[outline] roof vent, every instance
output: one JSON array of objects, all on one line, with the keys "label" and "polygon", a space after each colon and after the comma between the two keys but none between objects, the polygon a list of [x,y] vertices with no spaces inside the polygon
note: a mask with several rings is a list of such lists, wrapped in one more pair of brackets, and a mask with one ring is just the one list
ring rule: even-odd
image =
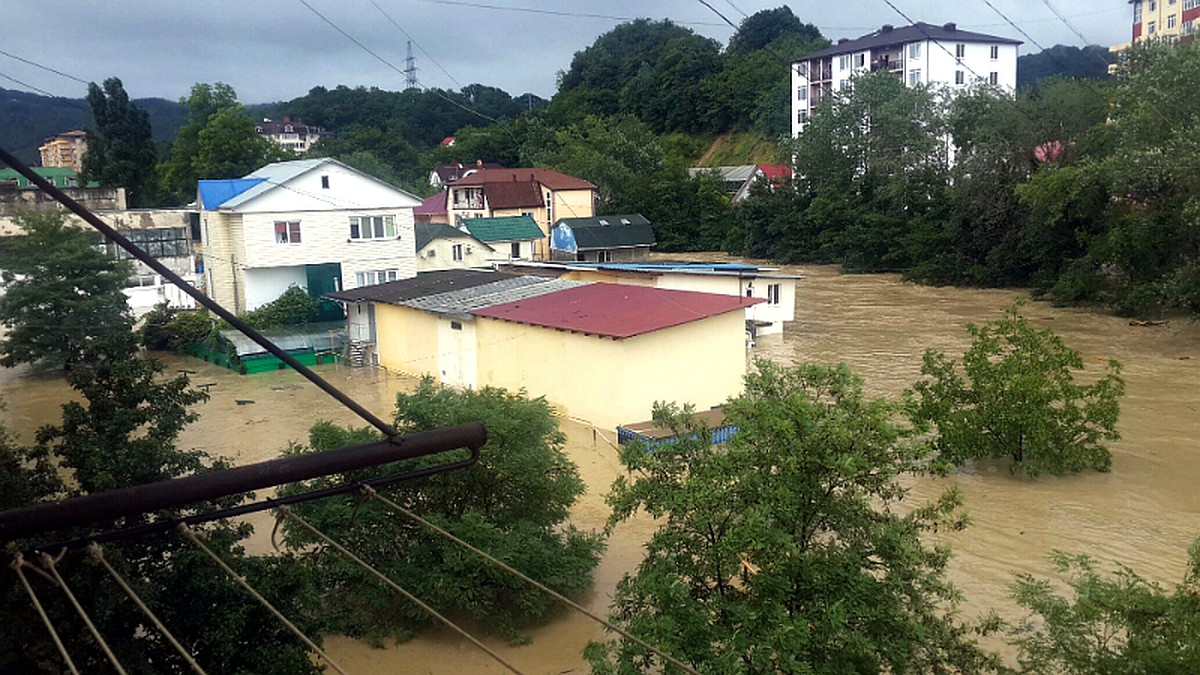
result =
[{"label": "roof vent", "polygon": [[890,24],[884,24],[881,28],[881,33],[888,33],[894,30],[894,26]]},{"label": "roof vent", "polygon": [[955,22],[948,22],[943,25],[943,27],[946,31],[951,32],[955,31],[957,27]]},{"label": "roof vent", "polygon": [[619,221],[625,225],[630,225],[631,223],[630,219],[623,218]]},{"label": "roof vent", "polygon": [[609,224],[607,220],[603,219],[601,219],[597,222],[601,225],[607,225]]}]

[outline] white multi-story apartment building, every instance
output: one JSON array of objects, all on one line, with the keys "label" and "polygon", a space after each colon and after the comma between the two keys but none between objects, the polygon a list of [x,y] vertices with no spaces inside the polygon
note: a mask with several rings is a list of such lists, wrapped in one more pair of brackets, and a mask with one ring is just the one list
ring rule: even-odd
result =
[{"label": "white multi-story apartment building", "polygon": [[1017,52],[1020,41],[978,33],[959,30],[953,22],[938,26],[920,22],[897,28],[890,25],[853,40],[843,38],[835,45],[792,63],[792,133],[797,136],[804,128],[823,98],[841,90],[854,75],[882,70],[894,74],[909,85],[942,85],[950,87],[967,87],[979,80],[1011,91],[1016,89]]}]

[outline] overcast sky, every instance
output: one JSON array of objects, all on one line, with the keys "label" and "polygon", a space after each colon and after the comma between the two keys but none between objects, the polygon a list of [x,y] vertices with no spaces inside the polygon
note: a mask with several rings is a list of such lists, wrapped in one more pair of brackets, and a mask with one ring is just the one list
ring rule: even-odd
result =
[{"label": "overcast sky", "polygon": [[[698,0],[376,0],[0,0],[0,50],[84,80],[99,81],[116,74],[133,97],[180,98],[198,81],[231,83],[245,104],[285,100],[304,95],[312,86],[363,85],[393,90],[403,89],[407,34],[412,36],[420,84],[451,89],[476,82],[499,87],[516,96],[527,91],[548,98],[555,92],[556,72],[568,69],[573,55],[626,18],[670,19],[726,44],[734,29]],[[1057,44],[1085,45],[1069,24],[1090,43],[1109,45],[1128,41],[1132,12],[1127,0],[991,0],[992,4],[1045,48]],[[857,37],[886,23],[902,25],[908,22],[883,0],[811,1],[787,3],[800,19],[816,24],[828,38]],[[937,24],[955,20],[961,28],[1023,40],[1021,55],[1039,51],[982,0],[892,0],[894,5],[911,18]],[[85,85],[0,54],[0,87],[45,92],[60,96],[83,97]],[[708,0],[709,4],[736,25],[745,14],[780,6],[780,1]],[[320,18],[313,9],[397,69],[389,67]],[[604,15],[600,16],[562,16],[554,13]]]}]

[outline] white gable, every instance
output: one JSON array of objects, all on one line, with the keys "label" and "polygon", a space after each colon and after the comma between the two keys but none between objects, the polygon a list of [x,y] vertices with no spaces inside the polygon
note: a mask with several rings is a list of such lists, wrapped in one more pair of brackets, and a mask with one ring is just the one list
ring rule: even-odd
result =
[{"label": "white gable", "polygon": [[312,166],[301,166],[301,171],[278,171],[273,169],[294,163],[284,163],[263,168],[246,177],[262,177],[266,179],[265,185],[257,186],[260,192],[231,207],[235,213],[297,212],[314,211],[362,211],[376,209],[413,208],[421,203],[418,198],[336,161],[328,160],[310,162]]}]

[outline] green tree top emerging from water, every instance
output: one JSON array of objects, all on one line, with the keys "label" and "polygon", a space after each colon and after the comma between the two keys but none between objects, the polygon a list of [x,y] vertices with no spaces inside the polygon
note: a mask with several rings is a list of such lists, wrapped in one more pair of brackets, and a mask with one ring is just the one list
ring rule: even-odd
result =
[{"label": "green tree top emerging from water", "polygon": [[1085,367],[1080,353],[1067,346],[1052,330],[1033,327],[1021,313],[1019,300],[998,320],[979,325],[967,324],[973,340],[960,365],[940,352],[927,350],[921,372],[927,378],[916,383],[910,395],[910,415],[919,426],[931,426],[937,431],[932,443],[940,459],[957,466],[970,459],[1011,457],[1014,469],[1030,475],[1073,473],[1089,468],[1107,472],[1111,465],[1111,454],[1104,442],[1120,438],[1115,428],[1119,415],[1119,400],[1125,391],[1119,362],[1110,359],[1104,375],[1091,384],[1076,383],[1074,375]]}]

